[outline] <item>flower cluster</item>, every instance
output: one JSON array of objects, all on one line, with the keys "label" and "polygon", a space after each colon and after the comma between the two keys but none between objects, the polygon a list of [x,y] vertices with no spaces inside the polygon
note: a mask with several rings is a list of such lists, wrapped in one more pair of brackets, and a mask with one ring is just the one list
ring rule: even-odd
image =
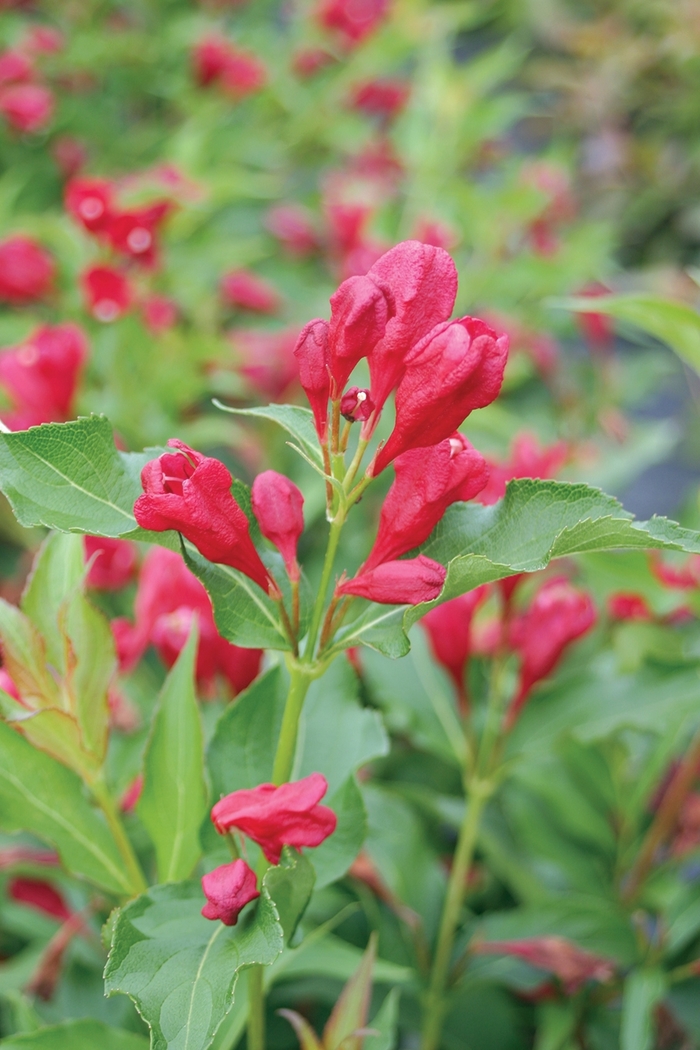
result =
[{"label": "flower cluster", "polygon": [[37,26],[26,35],[16,48],[0,52],[0,112],[11,129],[24,134],[34,134],[45,130],[53,116],[55,106],[53,93],[43,81],[37,62],[43,54],[62,49],[63,43],[60,33],[47,27]]}]

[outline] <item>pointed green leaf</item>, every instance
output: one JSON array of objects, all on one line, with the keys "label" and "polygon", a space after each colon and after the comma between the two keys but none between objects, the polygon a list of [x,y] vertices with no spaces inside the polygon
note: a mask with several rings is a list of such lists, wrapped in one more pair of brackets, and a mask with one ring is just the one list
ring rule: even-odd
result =
[{"label": "pointed green leaf", "polygon": [[316,1034],[304,1017],[295,1011],[286,1009],[282,1009],[277,1012],[292,1025],[299,1040],[300,1050],[324,1050],[324,1049]]},{"label": "pointed green leaf", "polygon": [[355,777],[351,776],[339,789],[323,800],[323,804],[328,806],[336,813],[337,825],[334,833],[319,846],[308,851],[308,856],[316,872],[316,889],[320,889],[334,882],[345,875],[361,849],[367,834],[367,816],[362,796],[356,782]]},{"label": "pointed green leaf", "polygon": [[0,641],[2,645],[3,663],[23,699],[32,707],[51,706],[56,708],[63,705],[55,680],[46,667],[46,648],[43,640],[30,620],[14,605],[0,598]]},{"label": "pointed green leaf", "polygon": [[105,983],[108,996],[119,992],[129,995],[151,1030],[151,1050],[207,1050],[219,1026],[232,1006],[236,979],[241,968],[255,963],[269,965],[283,949],[283,933],[273,904],[264,888],[256,906],[248,906],[234,928],[205,919],[200,913],[205,900],[199,881],[156,886],[124,907],[115,922],[111,949],[105,972]]},{"label": "pointed green leaf", "polygon": [[666,981],[662,971],[654,969],[634,970],[626,977],[623,992],[620,1046],[621,1050],[651,1050],[654,1045],[654,1010],[666,992]]},{"label": "pointed green leaf", "polygon": [[308,904],[314,887],[315,877],[313,866],[306,856],[289,847],[285,847],[279,865],[269,868],[265,874],[263,882],[276,907],[284,933],[285,942],[290,942]]},{"label": "pointed green leaf", "polygon": [[370,941],[357,970],[345,986],[328,1020],[323,1033],[324,1050],[338,1050],[343,1044],[343,1050],[361,1050],[362,1038],[349,1038],[357,1030],[363,1028],[366,1023],[372,987],[372,975],[376,954],[376,932],[370,935]]},{"label": "pointed green leaf", "polygon": [[201,854],[199,830],[205,815],[208,801],[203,774],[204,761],[201,721],[195,693],[195,669],[198,639],[197,627],[193,625],[189,638],[165,682],[160,697],[144,759],[144,784],[137,811],[155,844],[159,882],[174,882],[189,877]]},{"label": "pointed green leaf", "polygon": [[36,558],[21,600],[21,608],[44,638],[48,660],[60,673],[65,673],[65,656],[64,639],[59,626],[59,615],[65,602],[78,589],[85,574],[84,542],[81,536],[58,533],[53,533],[44,541]]},{"label": "pointed green leaf", "polygon": [[66,868],[73,873],[112,893],[130,895],[133,891],[117,848],[103,819],[88,803],[81,781],[74,773],[49,756],[31,746],[14,730],[0,722],[0,827],[9,832],[23,830],[33,834],[56,847]]},{"label": "pointed green leaf", "polygon": [[247,408],[235,408],[224,405],[215,399],[214,404],[221,410],[238,415],[261,418],[276,422],[290,434],[308,456],[320,466],[322,466],[322,456],[313,420],[313,413],[308,409],[302,407],[283,404],[271,404],[266,406]]},{"label": "pointed green leaf", "polygon": [[78,722],[86,749],[102,762],[107,748],[109,717],[108,693],[117,665],[114,639],[107,619],[79,591],[67,600],[60,619],[65,636],[67,673],[66,683],[73,710]]},{"label": "pointed green leaf", "polygon": [[397,1040],[398,1013],[400,994],[399,989],[392,989],[385,999],[377,1014],[370,1021],[369,1028],[374,1030],[376,1034],[366,1037],[363,1046],[363,1050],[394,1050]]},{"label": "pointed green leaf", "polygon": [[0,1041],[1,1050],[96,1050],[99,1046],[99,1050],[148,1050],[148,1039],[141,1035],[109,1027],[102,1022],[90,1019],[83,1019],[75,1021],[68,1021],[40,1029],[35,1032],[13,1035]]}]

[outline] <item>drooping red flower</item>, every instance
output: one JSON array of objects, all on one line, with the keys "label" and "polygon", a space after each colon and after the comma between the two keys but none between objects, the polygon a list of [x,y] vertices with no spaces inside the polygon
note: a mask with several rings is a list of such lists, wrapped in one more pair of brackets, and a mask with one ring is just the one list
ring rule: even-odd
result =
[{"label": "drooping red flower", "polygon": [[20,51],[12,49],[8,49],[0,54],[0,87],[15,83],[26,82],[30,81],[35,73],[32,61],[27,55]]},{"label": "drooping red flower", "polygon": [[275,237],[289,254],[295,257],[305,257],[315,252],[319,246],[319,239],[311,212],[302,206],[295,204],[279,204],[269,209],[266,215],[265,224],[270,233]]},{"label": "drooping red flower", "polygon": [[143,529],[158,531],[176,530],[196,546],[200,553],[210,561],[230,566],[248,576],[266,592],[276,593],[277,588],[260,558],[251,540],[248,519],[231,494],[232,476],[223,463],[193,450],[178,439],[170,439],[167,444],[178,451],[164,454],[146,464],[141,473],[144,494],[137,499],[134,508],[135,517]]},{"label": "drooping red flower", "polygon": [[384,562],[395,559],[423,543],[443,516],[448,506],[457,501],[472,499],[488,481],[488,468],[485,460],[460,433],[456,434],[431,447],[410,450],[396,459],[394,466],[396,475],[382,506],[377,537],[362,571],[368,570]]},{"label": "drooping red flower", "polygon": [[[382,338],[367,351],[370,370],[372,397],[380,410],[390,393],[397,385],[403,376],[411,349],[438,325],[449,318],[453,309],[457,291],[457,273],[453,260],[444,250],[416,241],[405,241],[386,252],[369,270],[367,276],[381,287],[390,289],[393,305],[393,315],[389,318]],[[436,439],[419,442],[423,446],[436,443],[460,425],[464,416]]]},{"label": "drooping red flower", "polygon": [[213,823],[220,834],[235,829],[255,841],[272,864],[278,864],[284,845],[298,849],[318,846],[336,830],[336,814],[326,806],[319,805],[320,800],[326,793],[328,786],[326,779],[320,773],[314,773],[300,780],[276,787],[271,784],[262,784],[255,788],[240,790],[226,796],[213,807],[211,815]]},{"label": "drooping red flower", "polygon": [[311,406],[318,436],[321,443],[325,443],[327,428],[328,410],[331,382],[330,371],[329,326],[325,320],[316,319],[309,322],[302,330],[295,345],[294,354],[298,368],[300,381]]},{"label": "drooping red flower", "polygon": [[141,314],[145,325],[152,334],[157,336],[171,329],[178,323],[179,312],[177,303],[166,296],[153,294],[142,300],[140,306]]},{"label": "drooping red flower", "polygon": [[32,83],[21,83],[8,86],[0,91],[0,112],[11,127],[20,132],[30,134],[43,130],[51,121],[54,111],[54,96],[48,88],[40,84]]},{"label": "drooping red flower", "polygon": [[56,888],[48,882],[27,877],[15,877],[8,883],[8,896],[13,900],[33,908],[61,921],[65,921],[71,917],[71,912],[63,898]]},{"label": "drooping red flower", "polygon": [[106,266],[94,266],[83,272],[81,282],[88,309],[96,319],[104,323],[114,322],[127,311],[133,299],[132,289],[126,276],[115,268]]},{"label": "drooping red flower", "polygon": [[24,344],[0,352],[0,383],[12,399],[13,409],[4,415],[4,420],[11,429],[17,430],[47,422],[62,422],[74,415],[74,403],[82,370],[88,355],[87,343],[83,331],[76,325],[68,323],[54,326],[43,326],[34,331]]},{"label": "drooping red flower", "polygon": [[565,578],[558,577],[547,581],[539,590],[526,611],[513,619],[510,625],[508,642],[519,655],[521,660],[518,690],[507,712],[506,726],[512,725],[536,684],[551,674],[570,645],[593,627],[596,620],[596,610],[590,595],[577,589]]},{"label": "drooping red flower", "polygon": [[405,604],[416,605],[437,599],[444,585],[447,570],[439,563],[422,555],[414,559],[387,561],[367,571],[363,570],[355,577],[340,583],[336,589],[336,595],[353,595],[382,604]]},{"label": "drooping red flower", "polygon": [[584,950],[562,937],[553,935],[549,936],[525,938],[519,940],[483,942],[477,944],[473,950],[483,954],[498,954],[515,956],[535,967],[551,973],[560,980],[567,995],[574,995],[589,979],[605,984],[615,976],[615,966],[612,961]]},{"label": "drooping red flower", "polygon": [[372,471],[376,476],[398,455],[410,449],[437,444],[454,431],[474,409],[490,405],[500,391],[508,350],[508,336],[499,336],[483,322],[477,319],[466,317],[459,320],[440,324],[409,352],[405,360],[405,371],[396,394],[396,416],[394,428],[385,446],[380,449]]},{"label": "drooping red flower", "polygon": [[268,470],[256,476],[251,489],[252,509],[263,536],[275,545],[282,555],[286,569],[291,579],[299,580],[299,571],[296,555],[298,541],[304,529],[303,507],[304,499],[300,490],[290,479],[272,470]]},{"label": "drooping red flower", "polygon": [[646,600],[642,595],[630,592],[619,592],[608,596],[608,613],[611,619],[619,621],[649,621],[655,618]]},{"label": "drooping red flower", "polygon": [[142,208],[115,212],[108,216],[104,229],[104,235],[114,250],[147,267],[153,267],[157,259],[157,235],[161,225],[172,209],[171,201],[160,200]]},{"label": "drooping red flower", "polygon": [[17,306],[36,301],[45,297],[51,289],[55,275],[55,266],[52,258],[44,248],[30,238],[19,235],[11,237],[0,243],[0,300]]},{"label": "drooping red flower", "polygon": [[330,299],[331,315],[329,330],[329,364],[331,376],[335,383],[336,396],[340,395],[352,371],[362,357],[366,357],[383,337],[389,320],[394,312],[393,296],[387,287],[382,287],[369,276],[354,276],[344,281]]},{"label": "drooping red flower", "polygon": [[281,296],[275,287],[271,283],[249,270],[240,269],[225,274],[221,281],[220,289],[222,299],[227,305],[252,311],[256,313],[269,314],[274,314],[278,312],[282,304]]},{"label": "drooping red flower", "polygon": [[376,78],[357,84],[352,90],[350,97],[350,105],[354,109],[372,116],[377,116],[387,120],[394,118],[401,112],[407,103],[410,92],[410,86],[407,81],[394,78]]},{"label": "drooping red flower", "polygon": [[86,560],[92,560],[87,578],[88,586],[101,590],[118,590],[130,583],[136,574],[137,560],[137,547],[132,543],[125,540],[85,535],[84,540]]},{"label": "drooping red flower", "polygon": [[296,325],[272,331],[258,328],[234,328],[229,330],[228,335],[239,362],[239,370],[258,391],[273,399],[279,399],[297,378],[297,362],[293,354],[299,338],[299,330]]},{"label": "drooping red flower", "polygon": [[513,442],[509,460],[502,463],[490,462],[490,477],[488,483],[478,496],[478,501],[485,505],[492,505],[505,495],[507,482],[513,479],[528,478],[553,479],[565,462],[569,454],[569,448],[566,442],[560,441],[550,446],[542,447],[534,435],[526,432],[517,436]]},{"label": "drooping red flower", "polygon": [[83,176],[70,179],[65,190],[64,200],[66,209],[73,219],[79,223],[90,233],[99,233],[103,231],[111,219],[114,205],[114,191],[112,183],[105,179]]},{"label": "drooping red flower", "polygon": [[487,598],[488,588],[484,585],[435,607],[420,620],[428,635],[431,648],[435,658],[447,671],[453,681],[462,710],[466,710],[467,702],[467,693],[465,685],[465,674],[472,651],[472,621],[477,608]]},{"label": "drooping red flower", "polygon": [[247,904],[260,896],[257,886],[256,875],[243,859],[237,859],[232,862],[218,867],[201,878],[202,888],[208,902],[202,909],[202,914],[206,919],[219,920],[228,926],[236,925],[240,913]]},{"label": "drooping red flower", "polygon": [[344,45],[349,49],[355,47],[377,30],[388,14],[391,0],[321,0],[317,9],[317,19],[323,27],[336,33]]},{"label": "drooping red flower", "polygon": [[341,414],[348,422],[365,421],[371,416],[375,409],[375,405],[371,397],[369,390],[360,388],[353,386],[348,389],[342,398],[340,408]]}]

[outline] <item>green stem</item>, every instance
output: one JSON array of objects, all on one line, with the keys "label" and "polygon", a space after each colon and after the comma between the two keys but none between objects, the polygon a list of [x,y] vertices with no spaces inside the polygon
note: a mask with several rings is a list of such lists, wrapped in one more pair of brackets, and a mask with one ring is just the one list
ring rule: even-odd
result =
[{"label": "green stem", "polygon": [[469,785],[467,807],[461,828],[450,874],[433,963],[429,988],[425,1008],[425,1020],[422,1033],[421,1050],[438,1050],[446,1006],[446,990],[457,927],[467,889],[467,882],[478,834],[481,816],[492,790],[491,785],[487,782],[476,779]]},{"label": "green stem", "polygon": [[292,772],[296,747],[299,720],[306,694],[315,674],[311,669],[307,670],[295,663],[290,668],[291,680],[284,711],[282,724],[273,766],[273,783],[277,786],[288,781]]},{"label": "green stem", "polygon": [[248,994],[247,1050],[266,1050],[265,1035],[265,1003],[263,979],[263,965],[255,964],[247,970]]},{"label": "green stem", "polygon": [[314,651],[324,611],[324,606],[326,595],[330,581],[341,532],[345,520],[343,511],[339,511],[330,526],[328,544],[323,566],[322,573],[304,653],[307,662],[312,663],[314,656]]},{"label": "green stem", "polygon": [[110,793],[103,781],[99,778],[90,785],[93,795],[104,815],[123,861],[130,880],[133,894],[137,895],[145,892],[149,887],[129,839],[125,831],[117,809]]}]

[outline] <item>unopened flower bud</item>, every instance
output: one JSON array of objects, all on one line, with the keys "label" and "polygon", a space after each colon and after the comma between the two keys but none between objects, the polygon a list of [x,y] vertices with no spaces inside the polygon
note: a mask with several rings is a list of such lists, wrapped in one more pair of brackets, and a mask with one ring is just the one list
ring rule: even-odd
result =
[{"label": "unopened flower bud", "polygon": [[374,410],[374,403],[368,390],[353,386],[342,396],[340,410],[342,415],[349,422],[361,421],[363,422],[369,418]]},{"label": "unopened flower bud", "polygon": [[289,577],[298,581],[299,571],[296,559],[296,551],[298,540],[304,528],[303,509],[303,495],[295,484],[283,475],[269,469],[258,476],[254,480],[251,492],[252,509],[263,535],[278,548],[282,554]]}]

